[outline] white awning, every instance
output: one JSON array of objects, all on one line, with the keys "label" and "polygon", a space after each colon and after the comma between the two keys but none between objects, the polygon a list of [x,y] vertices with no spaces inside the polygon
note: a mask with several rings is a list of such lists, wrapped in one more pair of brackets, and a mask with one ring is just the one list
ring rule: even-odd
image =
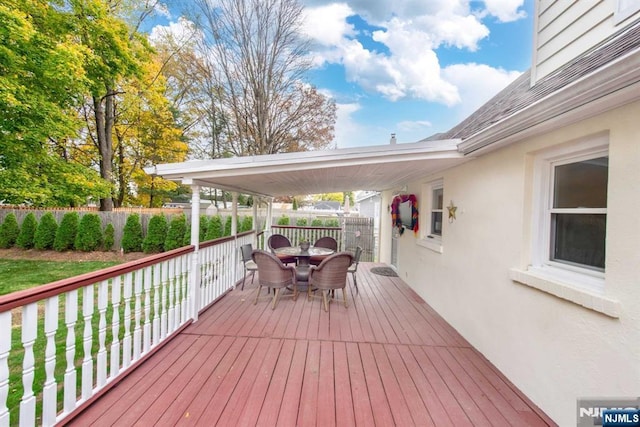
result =
[{"label": "white awning", "polygon": [[420,178],[457,165],[467,160],[458,150],[459,139],[446,140],[329,150],[192,161],[158,165],[144,169],[146,172],[170,180],[248,194],[267,196],[300,195],[362,190],[382,191],[398,188]]}]

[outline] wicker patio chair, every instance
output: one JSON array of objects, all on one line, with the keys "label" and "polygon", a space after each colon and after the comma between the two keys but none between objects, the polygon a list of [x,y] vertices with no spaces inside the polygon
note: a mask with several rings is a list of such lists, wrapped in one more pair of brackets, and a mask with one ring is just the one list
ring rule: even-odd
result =
[{"label": "wicker patio chair", "polygon": [[357,293],[358,291],[357,280],[356,274],[361,255],[363,250],[361,246],[358,246],[355,251],[355,252],[352,264],[350,265],[348,269],[348,273],[351,273],[356,291]]},{"label": "wicker patio chair", "polygon": [[244,288],[247,273],[251,272],[252,274],[251,284],[254,281],[255,273],[258,269],[257,264],[253,261],[252,256],[253,249],[251,244],[243,244],[240,248],[244,271],[243,279],[241,289],[242,291]]},{"label": "wicker patio chair", "polygon": [[343,298],[345,307],[348,306],[347,301],[346,286],[348,269],[354,259],[350,252],[340,252],[329,256],[317,266],[311,266],[310,269],[309,279],[308,298],[311,299],[311,288],[314,287],[322,292],[323,303],[325,311],[328,311],[328,296],[329,292],[338,289],[342,289]]},{"label": "wicker patio chair", "polygon": [[[267,244],[272,253],[275,254],[275,249],[284,247],[288,247],[292,246],[291,242],[286,236],[279,234],[273,234],[267,239]],[[296,264],[296,258],[294,257],[283,255],[275,255],[285,264]]]},{"label": "wicker patio chair", "polygon": [[258,249],[253,251],[252,258],[256,264],[258,269],[258,287],[254,304],[257,304],[262,286],[275,289],[275,294],[272,301],[272,309],[275,309],[281,289],[288,286],[293,286],[293,296],[294,302],[297,298],[296,270],[294,266],[288,266],[283,264],[278,257],[268,252]]},{"label": "wicker patio chair", "polygon": [[[334,238],[327,236],[319,238],[314,244],[313,247],[318,247],[330,249],[337,252],[338,247],[338,243]],[[318,265],[328,256],[324,255],[310,256],[310,265]]]}]

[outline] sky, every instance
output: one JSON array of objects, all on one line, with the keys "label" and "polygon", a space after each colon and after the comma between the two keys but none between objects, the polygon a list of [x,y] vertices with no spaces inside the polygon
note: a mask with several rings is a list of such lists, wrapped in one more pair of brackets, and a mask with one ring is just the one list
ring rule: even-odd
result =
[{"label": "sky", "polygon": [[[312,42],[313,68],[308,78],[321,92],[335,101],[337,108],[334,144],[338,148],[388,144],[392,133],[396,133],[397,143],[414,142],[452,128],[531,66],[533,15],[533,0],[488,0],[480,1],[458,0],[299,0],[305,8],[303,29]],[[179,15],[174,12],[167,17],[168,22],[178,22]]]}]

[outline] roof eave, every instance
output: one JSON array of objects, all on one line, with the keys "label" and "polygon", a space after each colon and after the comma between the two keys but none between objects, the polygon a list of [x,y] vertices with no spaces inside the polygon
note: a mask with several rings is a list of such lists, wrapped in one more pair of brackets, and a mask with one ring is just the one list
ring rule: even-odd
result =
[{"label": "roof eave", "polygon": [[459,150],[466,155],[471,153],[479,154],[505,146],[535,135],[554,130],[640,99],[640,49],[617,59],[599,70],[572,83],[519,111],[485,128],[459,144]]}]

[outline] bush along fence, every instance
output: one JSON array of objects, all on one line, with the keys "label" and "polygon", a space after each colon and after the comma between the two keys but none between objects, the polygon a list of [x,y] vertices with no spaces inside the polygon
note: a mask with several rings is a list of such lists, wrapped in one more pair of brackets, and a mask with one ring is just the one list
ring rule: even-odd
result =
[{"label": "bush along fence", "polygon": [[[13,248],[66,251],[71,250],[90,251],[94,250],[157,253],[167,251],[190,244],[190,221],[184,214],[150,214],[80,211],[8,210],[4,209],[0,211],[0,248]],[[207,241],[231,235],[231,216],[211,216],[201,215],[200,220],[200,242]],[[250,216],[238,217],[238,233],[252,230],[253,218]],[[311,226],[340,227],[338,219],[312,219]],[[289,224],[289,217],[283,216],[277,222],[281,224]],[[294,226],[308,226],[307,221],[299,219]]]}]

